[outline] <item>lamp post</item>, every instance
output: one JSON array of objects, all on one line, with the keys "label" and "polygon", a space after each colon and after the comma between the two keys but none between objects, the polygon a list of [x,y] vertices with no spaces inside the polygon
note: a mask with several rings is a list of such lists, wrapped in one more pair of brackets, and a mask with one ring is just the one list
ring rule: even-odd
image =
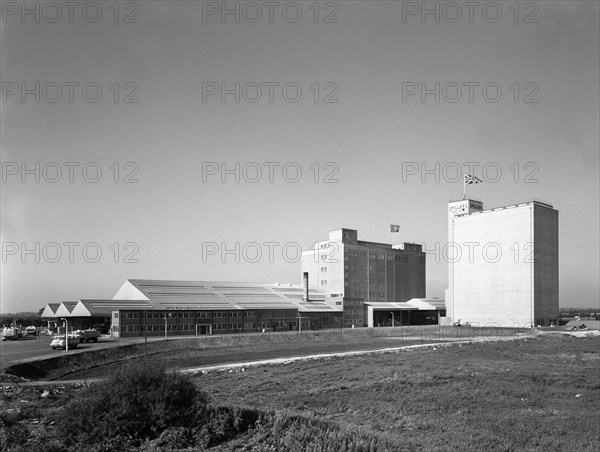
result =
[{"label": "lamp post", "polygon": [[65,329],[65,352],[68,352],[68,322],[66,318],[60,318],[64,321]]},{"label": "lamp post", "polygon": [[147,358],[147,312],[148,311],[144,310],[144,340],[145,358]]},{"label": "lamp post", "polygon": [[394,312],[391,312],[392,318],[392,327],[396,326],[395,325],[394,318]]},{"label": "lamp post", "polygon": [[167,339],[167,328],[168,326],[167,313],[164,314],[165,324],[165,339]]}]

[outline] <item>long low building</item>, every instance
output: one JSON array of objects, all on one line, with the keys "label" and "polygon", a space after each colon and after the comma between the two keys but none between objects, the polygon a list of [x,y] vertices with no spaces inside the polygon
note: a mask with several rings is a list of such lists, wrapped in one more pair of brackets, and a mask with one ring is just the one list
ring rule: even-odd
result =
[{"label": "long low building", "polygon": [[110,300],[89,300],[67,301],[59,304],[51,303],[44,309],[42,317],[58,322],[63,318],[68,320],[70,327],[79,329],[92,327],[107,330],[114,336],[200,335],[204,334],[294,330],[303,328],[310,329],[342,327],[342,308],[333,304],[323,292],[297,285],[226,282],[146,280],[127,280]]}]

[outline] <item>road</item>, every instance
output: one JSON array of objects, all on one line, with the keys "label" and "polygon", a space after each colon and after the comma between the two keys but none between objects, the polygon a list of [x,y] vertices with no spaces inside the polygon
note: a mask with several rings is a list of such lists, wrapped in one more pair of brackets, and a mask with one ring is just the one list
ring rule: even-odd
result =
[{"label": "road", "polygon": [[[50,346],[52,336],[30,336],[15,340],[10,340],[2,341],[0,347],[0,371],[11,365],[19,361],[31,359],[48,358],[67,353],[61,349],[53,350]],[[106,348],[121,345],[129,341],[124,340],[116,341],[112,338],[108,337],[102,337],[98,343],[92,343],[78,344],[77,348],[68,350],[70,354],[83,352],[87,350]],[[141,341],[136,338],[136,342]]]}]

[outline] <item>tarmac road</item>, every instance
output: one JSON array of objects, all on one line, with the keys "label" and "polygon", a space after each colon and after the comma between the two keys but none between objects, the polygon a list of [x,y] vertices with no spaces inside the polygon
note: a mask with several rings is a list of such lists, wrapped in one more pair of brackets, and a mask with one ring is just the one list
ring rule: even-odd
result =
[{"label": "tarmac road", "polygon": [[[0,372],[7,367],[20,361],[26,361],[53,357],[66,353],[63,349],[54,350],[49,346],[53,336],[45,336],[29,336],[19,339],[2,341],[0,347]],[[101,336],[98,343],[81,343],[74,349],[69,349],[68,354],[79,353],[96,349],[101,349],[125,345],[125,344],[140,343],[144,343],[144,338],[137,337],[116,339],[109,336]],[[154,337],[146,339],[150,342],[165,340],[161,337]],[[168,339],[173,340],[188,338],[190,336],[173,336]]]},{"label": "tarmac road", "polygon": [[[0,349],[0,371],[13,364],[19,361],[32,359],[47,358],[67,353],[62,349],[53,350],[50,345],[53,336],[29,336],[15,340],[6,340],[1,342]],[[123,345],[124,340],[116,341],[112,338],[108,337],[102,337],[98,343],[81,343],[74,349],[69,349],[68,353],[78,353],[92,349],[98,349]]]}]

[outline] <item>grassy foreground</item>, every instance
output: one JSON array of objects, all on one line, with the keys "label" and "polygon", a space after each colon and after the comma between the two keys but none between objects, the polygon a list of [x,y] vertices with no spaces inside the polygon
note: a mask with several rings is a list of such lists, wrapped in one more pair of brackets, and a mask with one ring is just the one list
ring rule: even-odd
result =
[{"label": "grassy foreground", "polygon": [[250,406],[264,410],[286,410],[312,418],[334,421],[345,431],[358,431],[381,440],[381,447],[390,450],[541,450],[600,450],[600,381],[599,338],[578,338],[558,334],[517,342],[440,347],[397,353],[258,368],[236,373],[209,373],[198,378],[198,383],[218,404]]},{"label": "grassy foreground", "polygon": [[[600,451],[600,380],[599,338],[574,338],[560,333],[522,341],[435,347],[410,351],[256,367],[197,375],[192,381],[209,399],[206,410],[193,424],[166,428],[158,437],[139,443],[86,444],[86,450],[208,450],[217,451],[340,450],[357,451],[446,450],[469,451],[567,450]],[[55,422],[65,403],[77,396],[78,389],[66,387],[54,390],[49,387],[51,395],[43,399],[39,397],[45,388],[21,388],[21,393],[3,396],[1,449],[6,450],[61,450],[69,450],[61,441]]]}]

